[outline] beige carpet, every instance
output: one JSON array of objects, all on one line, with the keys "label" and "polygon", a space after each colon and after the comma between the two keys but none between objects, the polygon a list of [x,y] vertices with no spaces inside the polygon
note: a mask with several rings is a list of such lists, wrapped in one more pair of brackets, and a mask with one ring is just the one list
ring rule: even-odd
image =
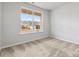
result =
[{"label": "beige carpet", "polygon": [[79,57],[79,45],[74,44],[67,42],[55,39],[48,38],[46,39],[37,40],[32,42],[31,42],[19,45],[7,48],[1,50],[0,53],[0,57],[74,57],[72,56],[77,57]]}]

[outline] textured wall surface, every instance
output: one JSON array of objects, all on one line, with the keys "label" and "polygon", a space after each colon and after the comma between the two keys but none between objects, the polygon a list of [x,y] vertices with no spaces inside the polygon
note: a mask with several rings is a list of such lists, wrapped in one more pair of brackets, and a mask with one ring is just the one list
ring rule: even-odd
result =
[{"label": "textured wall surface", "polygon": [[1,3],[0,1],[0,46],[1,48],[1,44],[2,34],[1,28],[2,29],[1,27],[2,23],[1,25],[2,16],[2,12]]},{"label": "textured wall surface", "polygon": [[61,7],[51,11],[51,36],[55,36],[67,41],[70,41],[74,43],[79,44],[79,3],[70,3],[66,5],[64,5]]}]

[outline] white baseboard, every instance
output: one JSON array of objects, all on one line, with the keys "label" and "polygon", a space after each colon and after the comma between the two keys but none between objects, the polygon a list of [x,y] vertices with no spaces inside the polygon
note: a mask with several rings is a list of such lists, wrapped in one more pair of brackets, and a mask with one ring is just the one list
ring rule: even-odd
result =
[{"label": "white baseboard", "polygon": [[4,48],[9,48],[7,47],[15,46],[21,44],[23,44],[29,42],[36,40],[38,40],[48,38],[48,36],[46,36],[37,38],[27,41],[19,42],[12,44],[11,44],[7,46],[0,47],[0,50]]},{"label": "white baseboard", "polygon": [[54,35],[49,35],[51,36],[47,36],[36,38],[32,40],[21,42],[16,43],[6,46],[0,47],[0,50],[4,48],[5,48],[17,45],[25,43],[32,41],[37,40],[48,38],[48,37],[57,39],[69,42],[75,44],[79,45],[79,43],[77,42],[72,41],[64,39],[65,38],[58,37]]},{"label": "white baseboard", "polygon": [[62,40],[68,42],[79,45],[79,42],[77,42],[65,39],[54,35],[49,36],[52,38],[54,38],[60,40]]}]

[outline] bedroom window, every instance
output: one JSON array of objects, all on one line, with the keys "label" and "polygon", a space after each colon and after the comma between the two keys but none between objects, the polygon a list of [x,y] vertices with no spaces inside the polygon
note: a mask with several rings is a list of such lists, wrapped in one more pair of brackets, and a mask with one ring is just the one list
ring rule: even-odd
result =
[{"label": "bedroom window", "polygon": [[21,11],[20,15],[21,19],[20,32],[22,33],[26,33],[37,32],[41,32],[43,28],[42,29],[43,25],[42,18],[42,13],[40,12],[27,9],[22,8]]}]

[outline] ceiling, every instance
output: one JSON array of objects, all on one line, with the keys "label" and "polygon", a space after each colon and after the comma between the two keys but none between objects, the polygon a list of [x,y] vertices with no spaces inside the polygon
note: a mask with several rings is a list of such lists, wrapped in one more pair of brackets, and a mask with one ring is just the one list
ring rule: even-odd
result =
[{"label": "ceiling", "polygon": [[69,2],[35,2],[31,4],[34,5],[44,9],[50,10],[61,6],[68,3]]}]

